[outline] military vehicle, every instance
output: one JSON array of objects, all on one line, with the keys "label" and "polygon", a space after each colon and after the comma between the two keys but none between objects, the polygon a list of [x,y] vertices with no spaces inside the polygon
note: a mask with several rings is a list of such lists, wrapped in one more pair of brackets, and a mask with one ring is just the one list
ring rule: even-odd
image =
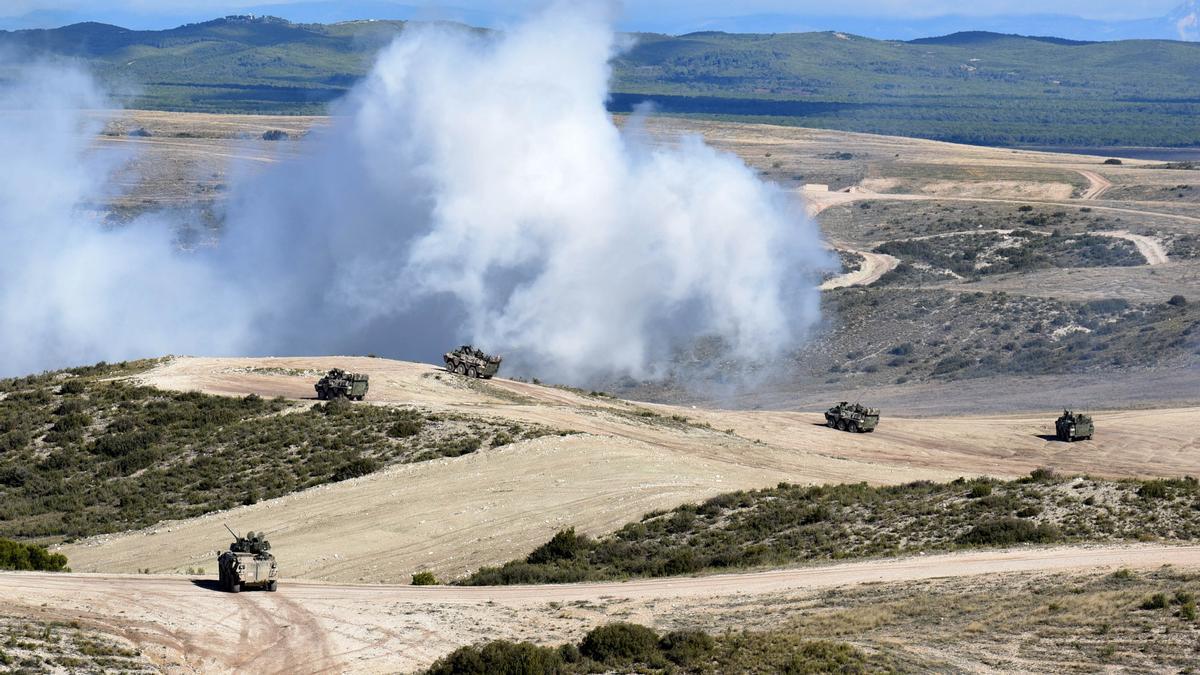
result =
[{"label": "military vehicle", "polygon": [[270,552],[270,544],[262,533],[248,532],[246,537],[241,537],[226,525],[226,529],[233,535],[235,540],[230,546],[228,551],[222,552],[218,558],[219,579],[221,588],[229,592],[236,593],[249,588],[261,588],[273,592],[277,590],[277,565],[274,557]]},{"label": "military vehicle", "polygon": [[878,409],[865,407],[858,403],[851,404],[843,401],[837,404],[825,412],[826,425],[831,428],[859,433],[866,433],[874,431],[879,421],[880,413]]},{"label": "military vehicle", "polygon": [[444,359],[447,371],[474,378],[490,379],[499,369],[502,359],[498,356],[491,356],[469,345],[463,345],[455,350],[444,354]]},{"label": "military vehicle", "polygon": [[331,370],[314,385],[319,400],[347,399],[362,401],[366,394],[369,386],[368,374],[349,373],[339,368],[335,368]]},{"label": "military vehicle", "polygon": [[1072,442],[1076,440],[1090,440],[1094,432],[1093,420],[1090,416],[1080,413],[1076,413],[1069,410],[1064,410],[1063,415],[1058,418],[1055,423],[1056,438],[1061,441]]}]

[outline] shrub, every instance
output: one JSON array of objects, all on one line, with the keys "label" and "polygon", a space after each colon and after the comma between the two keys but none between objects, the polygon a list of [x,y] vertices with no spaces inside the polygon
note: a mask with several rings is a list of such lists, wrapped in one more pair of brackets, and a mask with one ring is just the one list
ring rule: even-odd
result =
[{"label": "shrub", "polygon": [[843,643],[836,643],[822,640],[803,643],[782,670],[788,673],[801,674],[865,672],[866,659],[865,654],[853,646]]},{"label": "shrub", "polygon": [[958,538],[958,543],[973,545],[1010,545],[1020,543],[1046,543],[1058,540],[1062,536],[1057,527],[1049,524],[1036,524],[1031,521],[1019,518],[1005,517],[979,523],[969,531]]},{"label": "shrub", "polygon": [[0,569],[24,571],[46,571],[57,572],[66,569],[67,559],[63,554],[49,553],[46,548],[32,544],[26,544],[5,539],[0,539]]},{"label": "shrub", "polygon": [[1140,605],[1140,609],[1145,610],[1165,609],[1168,605],[1168,600],[1165,593],[1155,593],[1144,600]]},{"label": "shrub", "polygon": [[342,481],[371,474],[379,469],[379,462],[373,458],[369,457],[358,456],[344,463],[335,470],[332,476],[333,482]]},{"label": "shrub", "polygon": [[413,574],[411,578],[411,585],[418,586],[439,585],[440,583],[432,572],[428,571],[422,571]]},{"label": "shrub", "polygon": [[592,545],[591,539],[585,535],[576,534],[574,527],[556,533],[550,540],[530,553],[525,562],[532,564],[541,564],[572,559],[579,555],[588,551]]},{"label": "shrub", "polygon": [[628,663],[648,660],[657,655],[659,638],[655,631],[647,627],[636,624],[619,622],[599,627],[588,633],[580,645],[581,654],[601,663],[610,664]]},{"label": "shrub", "polygon": [[714,648],[714,641],[708,634],[697,630],[683,630],[670,632],[660,640],[659,648],[670,661],[685,667],[709,658]]},{"label": "shrub", "polygon": [[514,643],[506,641],[493,641],[481,647],[462,647],[434,663],[427,672],[431,675],[551,675],[559,672],[562,661],[558,650],[541,647],[528,643]]},{"label": "shrub", "polygon": [[1167,485],[1165,481],[1159,480],[1151,480],[1142,484],[1137,493],[1139,497],[1149,500],[1156,500],[1166,498],[1168,494]]},{"label": "shrub", "polygon": [[1176,294],[1171,297],[1167,302],[1168,305],[1179,307],[1187,306],[1187,299],[1182,295]]},{"label": "shrub", "polygon": [[991,484],[984,482],[977,482],[972,485],[969,494],[970,498],[976,499],[988,496],[992,494],[992,488]]},{"label": "shrub", "polygon": [[1029,480],[1033,482],[1050,482],[1057,480],[1057,476],[1051,469],[1045,468],[1037,468],[1030,473]]},{"label": "shrub", "polygon": [[414,415],[405,417],[399,420],[389,428],[388,435],[394,438],[405,438],[414,436],[420,433],[423,427],[423,421]]},{"label": "shrub", "polygon": [[1191,599],[1183,603],[1180,608],[1179,614],[1181,618],[1190,621],[1195,621],[1197,618],[1197,608],[1195,600]]}]

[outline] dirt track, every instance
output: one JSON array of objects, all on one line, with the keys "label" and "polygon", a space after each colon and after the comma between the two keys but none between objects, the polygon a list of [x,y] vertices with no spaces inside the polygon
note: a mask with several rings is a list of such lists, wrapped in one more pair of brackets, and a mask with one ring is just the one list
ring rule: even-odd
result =
[{"label": "dirt track", "polygon": [[897,267],[900,262],[898,258],[890,255],[864,251],[852,251],[864,257],[860,269],[829,279],[818,288],[825,290],[853,286],[871,285],[880,279],[883,275]]},{"label": "dirt track", "polygon": [[1096,571],[1116,568],[1151,569],[1167,564],[1186,569],[1200,568],[1200,547],[1119,547],[1025,549],[916,557],[742,574],[595,584],[467,588],[441,587],[328,585],[284,580],[278,593],[225,594],[216,590],[213,580],[177,577],[15,573],[0,573],[0,597],[5,598],[4,610],[33,618],[76,620],[131,639],[157,663],[173,670],[281,673],[340,672],[390,672],[419,668],[462,644],[501,638],[551,643],[575,639],[595,625],[620,618],[648,623],[711,611],[725,599],[801,597],[816,589],[857,584],[1024,572]]},{"label": "dirt track", "polygon": [[[432,366],[368,358],[173,359],[143,377],[145,381],[165,388],[237,395],[308,397],[315,377],[283,374],[290,370],[315,371],[338,365],[371,374],[371,403],[403,404],[536,423],[581,433],[565,437],[547,437],[461,457],[401,466],[376,474],[142,532],[101,537],[63,547],[76,571],[125,573],[148,567],[157,573],[211,566],[224,537],[223,520],[243,529],[268,530],[289,576],[336,581],[400,582],[422,568],[449,577],[525,554],[560,529],[572,525],[590,533],[607,532],[648,512],[734,490],[770,486],[779,483],[869,482],[879,484],[979,475],[1018,476],[1044,465],[1066,472],[1116,476],[1200,474],[1200,409],[1097,413],[1097,440],[1086,444],[1063,444],[1049,439],[1055,414],[924,419],[887,418],[876,433],[859,435],[826,429],[820,415],[808,413],[710,410],[640,405],[503,379],[472,387]],[[637,413],[652,408],[663,417],[646,419]],[[687,417],[691,424],[671,421],[670,415]]]},{"label": "dirt track", "polygon": [[1095,232],[1099,235],[1123,239],[1132,242],[1146,260],[1148,265],[1162,265],[1169,262],[1167,252],[1158,239],[1149,236],[1133,234],[1124,230],[1105,232]]},{"label": "dirt track", "polygon": [[1106,178],[1093,171],[1085,170],[1077,170],[1081,175],[1089,181],[1089,188],[1078,198],[1082,200],[1094,200],[1099,199],[1102,195],[1113,187],[1113,183]]}]

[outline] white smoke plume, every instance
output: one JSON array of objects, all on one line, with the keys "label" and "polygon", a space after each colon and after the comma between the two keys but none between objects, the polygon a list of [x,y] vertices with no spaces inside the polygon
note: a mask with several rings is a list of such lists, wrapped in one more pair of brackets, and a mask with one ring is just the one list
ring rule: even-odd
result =
[{"label": "white smoke plume", "polygon": [[210,320],[215,307],[241,307],[235,290],[217,282],[204,258],[177,255],[169,226],[149,219],[126,229],[106,230],[88,210],[109,196],[104,183],[114,164],[87,150],[104,121],[82,115],[81,110],[105,107],[105,100],[88,77],[76,70],[48,65],[24,65],[18,78],[0,88],[0,376],[105,359],[120,358],[182,350],[230,351],[250,336],[237,332],[246,320],[234,320],[231,330],[214,330]]},{"label": "white smoke plume", "polygon": [[[682,138],[668,147],[650,144],[633,124],[621,132],[605,111],[610,59],[618,49],[604,3],[554,6],[511,30],[490,34],[437,26],[411,28],[382,53],[369,77],[338,107],[333,128],[313,135],[303,158],[238,185],[228,203],[225,234],[217,250],[185,255],[172,250],[167,226],[147,220],[127,230],[104,231],[76,216],[77,207],[102,195],[101,171],[78,164],[82,146],[39,157],[37,141],[18,150],[11,192],[29,188],[26,157],[54,182],[58,171],[75,178],[52,213],[79,241],[47,237],[17,270],[8,268],[12,247],[5,245],[0,347],[21,327],[40,337],[22,340],[20,361],[0,360],[8,372],[108,358],[165,353],[376,353],[427,360],[461,340],[502,352],[537,375],[575,381],[602,373],[652,376],[671,347],[701,336],[719,336],[739,358],[768,357],[795,344],[818,318],[817,274],[830,263],[815,228],[791,197],[759,179],[734,156],[716,152],[697,138]],[[2,235],[43,239],[30,203],[0,209]],[[56,280],[63,300],[41,311],[36,287]],[[25,287],[25,302],[9,305],[9,288]],[[44,255],[57,262],[58,276],[43,267]],[[35,106],[62,103],[31,98]]]}]

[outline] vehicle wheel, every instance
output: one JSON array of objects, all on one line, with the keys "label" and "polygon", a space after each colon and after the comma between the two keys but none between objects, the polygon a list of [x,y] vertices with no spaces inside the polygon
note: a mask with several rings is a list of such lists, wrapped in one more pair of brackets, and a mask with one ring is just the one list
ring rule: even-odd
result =
[{"label": "vehicle wheel", "polygon": [[241,590],[241,583],[230,583],[228,588],[230,593],[239,593]]},{"label": "vehicle wheel", "polygon": [[844,431],[845,429],[845,424],[843,420],[837,420],[835,423],[835,428],[840,431]]},{"label": "vehicle wheel", "polygon": [[466,371],[466,366],[462,363],[458,363],[455,368],[455,372],[460,375],[465,375]]},{"label": "vehicle wheel", "polygon": [[467,371],[467,376],[473,379],[478,378],[478,370],[474,367],[470,367]]},{"label": "vehicle wheel", "polygon": [[277,592],[277,581],[273,580],[268,583],[266,589],[269,592]]},{"label": "vehicle wheel", "polygon": [[861,433],[861,427],[856,423],[852,423],[850,426],[850,430],[854,433]]},{"label": "vehicle wheel", "polygon": [[446,362],[445,370],[450,373],[453,373],[455,370],[455,364],[451,360]]}]

